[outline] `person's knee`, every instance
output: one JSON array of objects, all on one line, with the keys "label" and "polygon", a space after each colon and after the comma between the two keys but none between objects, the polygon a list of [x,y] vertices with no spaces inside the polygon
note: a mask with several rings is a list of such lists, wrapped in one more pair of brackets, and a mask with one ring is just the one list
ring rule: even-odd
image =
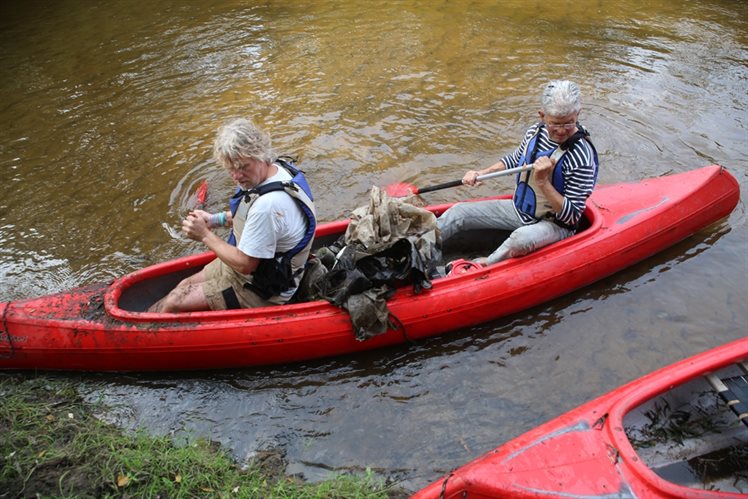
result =
[{"label": "person's knee", "polygon": [[159,308],[161,313],[174,313],[180,311],[178,304],[174,296],[174,291],[172,291],[161,300]]},{"label": "person's knee", "polygon": [[188,278],[182,281],[161,300],[160,312],[174,313],[183,311],[185,297],[189,295],[192,286]]},{"label": "person's knee", "polygon": [[463,229],[465,217],[462,208],[462,204],[460,203],[454,205],[442,214],[437,220],[437,227],[441,232],[442,240],[444,240],[459,232]]},{"label": "person's knee", "polygon": [[514,257],[522,256],[532,252],[536,249],[536,241],[520,230],[516,230],[511,233],[506,242],[509,256]]}]

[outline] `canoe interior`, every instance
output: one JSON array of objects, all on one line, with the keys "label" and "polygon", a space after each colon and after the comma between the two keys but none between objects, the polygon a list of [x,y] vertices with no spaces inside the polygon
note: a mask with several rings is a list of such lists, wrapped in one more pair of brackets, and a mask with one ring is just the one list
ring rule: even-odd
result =
[{"label": "canoe interior", "polygon": [[[193,267],[179,271],[161,275],[155,278],[143,280],[133,284],[123,291],[118,306],[123,310],[135,312],[142,312],[170,291],[182,280],[199,271],[203,267]],[[443,264],[458,258],[474,258],[487,255],[491,250],[495,248],[507,237],[507,233],[496,231],[469,231],[469,233],[453,238],[444,248]],[[320,247],[334,242],[334,238],[328,242],[324,241],[315,247]]]},{"label": "canoe interior", "polygon": [[[123,290],[118,303],[118,307],[124,310],[134,312],[145,312],[149,306],[164,296],[182,280],[198,272],[202,267],[198,266],[188,268],[174,272],[162,274],[156,277],[139,281],[132,284]],[[332,244],[338,239],[339,234],[333,234],[315,239],[315,247],[319,247]]]},{"label": "canoe interior", "polygon": [[[639,456],[658,476],[670,482],[687,487],[727,492],[748,493],[748,427],[741,422],[704,377],[697,377],[633,409],[623,418],[626,434]],[[713,373],[720,379],[745,376],[745,372],[736,364]]]},{"label": "canoe interior", "polygon": [[180,271],[161,275],[156,278],[144,280],[136,283],[123,290],[118,305],[121,309],[134,312],[143,312],[147,310],[149,306],[164,296],[182,280],[199,271],[203,267],[193,267]]},{"label": "canoe interior", "polygon": [[[182,280],[199,271],[202,267],[193,267],[162,275],[157,277],[140,281],[135,283],[123,290],[118,303],[119,308],[133,312],[144,312],[152,304],[165,295]],[[467,231],[452,238],[443,248],[443,256],[440,269],[448,262],[461,258],[471,259],[487,255],[500,245],[509,233],[504,231],[474,230],[476,231]],[[339,238],[341,234],[331,234],[315,239],[315,248],[332,245]],[[589,223],[585,218],[580,226],[580,232],[589,227]]]}]

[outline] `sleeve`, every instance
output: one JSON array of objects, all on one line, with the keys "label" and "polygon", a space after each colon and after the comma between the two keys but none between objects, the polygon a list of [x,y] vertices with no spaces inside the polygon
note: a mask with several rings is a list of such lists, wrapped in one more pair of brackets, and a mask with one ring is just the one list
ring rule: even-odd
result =
[{"label": "sleeve", "polygon": [[557,214],[557,218],[562,222],[569,225],[577,225],[585,209],[587,199],[591,194],[595,185],[595,171],[594,158],[590,147],[585,140],[580,140],[566,155],[563,173],[564,177],[564,200],[561,212]]}]

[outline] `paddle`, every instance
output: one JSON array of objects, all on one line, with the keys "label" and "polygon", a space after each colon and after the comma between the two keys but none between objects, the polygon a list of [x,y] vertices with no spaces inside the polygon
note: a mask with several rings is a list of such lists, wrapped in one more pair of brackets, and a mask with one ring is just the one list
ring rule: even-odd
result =
[{"label": "paddle", "polygon": [[[384,188],[386,193],[392,197],[403,197],[412,194],[420,194],[463,185],[461,179],[422,188],[419,188],[411,184],[404,183],[392,184]],[[476,181],[482,181],[497,177],[509,175],[532,169],[533,165],[531,164],[481,175],[476,178]]]},{"label": "paddle", "polygon": [[198,188],[196,192],[197,205],[197,209],[204,209],[207,197],[207,191],[208,187],[207,180],[204,180]]},{"label": "paddle", "polygon": [[[208,184],[206,179],[201,184],[196,191],[196,208],[202,210],[205,206],[207,198]],[[165,222],[162,222],[162,226],[173,239],[180,240],[185,240],[177,230],[173,228]]]}]

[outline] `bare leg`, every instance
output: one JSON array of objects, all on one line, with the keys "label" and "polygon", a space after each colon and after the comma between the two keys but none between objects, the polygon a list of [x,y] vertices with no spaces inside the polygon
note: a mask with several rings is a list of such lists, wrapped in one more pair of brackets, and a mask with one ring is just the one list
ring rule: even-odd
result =
[{"label": "bare leg", "polygon": [[203,290],[202,284],[205,280],[203,270],[183,280],[170,292],[164,297],[152,305],[148,310],[150,312],[183,312],[205,310],[210,310],[208,303]]}]

